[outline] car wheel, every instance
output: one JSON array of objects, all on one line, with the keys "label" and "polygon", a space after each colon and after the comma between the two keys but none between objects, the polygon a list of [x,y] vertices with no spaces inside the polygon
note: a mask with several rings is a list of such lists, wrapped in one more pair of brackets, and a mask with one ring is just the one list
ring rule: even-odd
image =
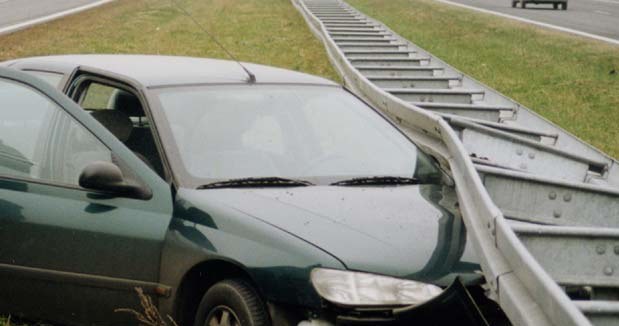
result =
[{"label": "car wheel", "polygon": [[555,10],[559,9],[559,3],[555,3],[554,2],[553,7]]},{"label": "car wheel", "polygon": [[527,2],[523,1],[521,3],[521,8],[524,8],[522,9],[526,8],[526,3]]},{"label": "car wheel", "polygon": [[270,325],[268,315],[264,304],[254,289],[246,282],[240,279],[231,279],[218,282],[209,289],[200,302],[196,315],[194,326],[266,326]]},{"label": "car wheel", "polygon": [[512,1],[512,8],[515,8],[517,5],[517,1]]},{"label": "car wheel", "polygon": [[562,5],[562,10],[567,10],[567,2],[564,2]]}]

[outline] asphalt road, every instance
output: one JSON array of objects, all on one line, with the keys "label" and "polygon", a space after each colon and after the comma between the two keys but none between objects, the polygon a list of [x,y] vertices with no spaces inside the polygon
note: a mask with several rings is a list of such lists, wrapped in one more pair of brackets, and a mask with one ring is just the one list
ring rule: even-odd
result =
[{"label": "asphalt road", "polygon": [[526,9],[516,8],[511,8],[511,0],[450,0],[450,1],[471,6],[545,23],[614,39],[619,40],[619,0],[568,0],[568,11],[552,10],[552,4],[541,4],[537,5],[528,3]]},{"label": "asphalt road", "polygon": [[34,19],[46,16],[77,7],[96,2],[98,0],[0,0],[0,28],[1,28],[28,21]]}]

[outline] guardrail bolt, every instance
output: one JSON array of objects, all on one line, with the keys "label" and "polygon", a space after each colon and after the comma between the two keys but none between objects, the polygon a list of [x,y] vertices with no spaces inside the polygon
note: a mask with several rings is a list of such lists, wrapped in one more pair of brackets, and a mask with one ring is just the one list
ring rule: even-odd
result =
[{"label": "guardrail bolt", "polygon": [[536,155],[536,154],[532,152],[528,154],[528,156],[530,159],[534,159]]},{"label": "guardrail bolt", "polygon": [[567,202],[571,201],[572,197],[572,195],[568,193],[569,194],[565,194],[563,197],[564,201]]},{"label": "guardrail bolt", "polygon": [[525,163],[521,163],[520,165],[520,169],[525,170],[527,169],[527,164]]},{"label": "guardrail bolt", "polygon": [[599,255],[603,255],[606,251],[606,245],[599,245],[596,247],[596,251]]},{"label": "guardrail bolt", "polygon": [[608,276],[611,276],[614,272],[614,268],[611,266],[606,266],[604,269],[604,274]]},{"label": "guardrail bolt", "polygon": [[520,156],[523,154],[523,150],[521,149],[517,149],[516,152],[517,155]]},{"label": "guardrail bolt", "polygon": [[614,248],[614,253],[617,255],[619,255],[619,245],[615,245]]},{"label": "guardrail bolt", "polygon": [[561,211],[558,210],[554,210],[553,215],[553,217],[558,218],[562,217],[561,216]]},{"label": "guardrail bolt", "polygon": [[558,197],[557,196],[556,192],[552,191],[549,194],[549,198],[550,200],[554,200]]}]

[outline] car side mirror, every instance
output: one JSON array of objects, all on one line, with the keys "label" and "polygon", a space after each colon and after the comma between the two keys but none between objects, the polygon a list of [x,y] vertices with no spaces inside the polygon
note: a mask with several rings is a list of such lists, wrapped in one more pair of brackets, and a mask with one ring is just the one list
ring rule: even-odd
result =
[{"label": "car side mirror", "polygon": [[79,185],[84,188],[93,190],[97,190],[107,192],[121,196],[142,199],[148,199],[152,197],[151,191],[146,187],[129,182],[125,179],[119,167],[113,163],[102,161],[96,161],[87,165],[79,176]]}]

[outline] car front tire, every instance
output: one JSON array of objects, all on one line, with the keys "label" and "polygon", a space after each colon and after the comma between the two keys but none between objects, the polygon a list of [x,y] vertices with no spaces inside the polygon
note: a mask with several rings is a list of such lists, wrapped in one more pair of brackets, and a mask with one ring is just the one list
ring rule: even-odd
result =
[{"label": "car front tire", "polygon": [[218,282],[214,285],[206,292],[199,305],[196,315],[194,326],[270,326],[269,317],[264,304],[258,295],[255,289],[245,281],[241,279],[230,279]]}]

